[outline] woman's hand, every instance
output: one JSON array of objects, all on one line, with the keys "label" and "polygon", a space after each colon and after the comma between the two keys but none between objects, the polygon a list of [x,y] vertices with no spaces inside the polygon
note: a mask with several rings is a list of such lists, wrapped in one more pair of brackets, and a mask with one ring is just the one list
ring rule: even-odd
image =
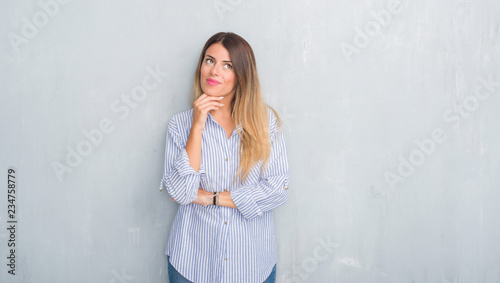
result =
[{"label": "woman's hand", "polygon": [[[213,200],[214,194],[210,192],[200,189],[199,188],[196,200],[191,203],[194,203],[205,206],[213,203]],[[176,201],[172,198],[171,199],[172,201]]]},{"label": "woman's hand", "polygon": [[213,200],[214,194],[210,192],[200,189],[199,188],[198,193],[196,200],[193,203],[205,206],[213,203]]},{"label": "woman's hand", "polygon": [[205,126],[206,120],[208,116],[208,112],[212,110],[216,110],[223,105],[220,101],[224,97],[219,97],[207,96],[206,94],[202,94],[194,103],[193,112],[193,118],[192,129],[194,128],[197,130],[203,130]]}]

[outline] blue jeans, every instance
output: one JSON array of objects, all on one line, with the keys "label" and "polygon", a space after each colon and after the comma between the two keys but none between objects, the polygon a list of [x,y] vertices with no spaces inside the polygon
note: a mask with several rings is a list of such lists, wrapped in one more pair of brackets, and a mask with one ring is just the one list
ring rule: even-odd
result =
[{"label": "blue jeans", "polygon": [[[172,283],[191,283],[191,281],[190,281],[184,277],[171,265],[169,260],[169,256],[167,256],[169,282]],[[263,283],[275,283],[276,277],[276,265],[275,265],[270,275],[269,276]]]}]

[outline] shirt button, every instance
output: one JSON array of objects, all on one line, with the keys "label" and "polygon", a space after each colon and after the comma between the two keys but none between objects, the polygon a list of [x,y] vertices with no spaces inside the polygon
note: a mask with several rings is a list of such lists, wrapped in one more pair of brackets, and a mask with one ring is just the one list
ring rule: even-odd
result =
[{"label": "shirt button", "polygon": [[229,258],[225,258],[226,262],[228,259]]},{"label": "shirt button", "polygon": [[224,224],[227,224],[227,221],[225,221]]},{"label": "shirt button", "polygon": [[287,185],[286,187],[284,187],[285,190],[289,190],[288,189]]},{"label": "shirt button", "polygon": [[161,191],[164,189],[161,187],[158,189]]},{"label": "shirt button", "polygon": [[225,158],[225,161],[228,161],[228,158]]}]

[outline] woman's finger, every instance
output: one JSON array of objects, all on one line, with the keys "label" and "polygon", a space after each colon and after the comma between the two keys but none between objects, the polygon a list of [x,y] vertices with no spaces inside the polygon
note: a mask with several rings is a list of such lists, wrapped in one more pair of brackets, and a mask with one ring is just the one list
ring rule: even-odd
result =
[{"label": "woman's finger", "polygon": [[203,105],[201,105],[199,109],[204,113],[208,113],[210,110],[217,109],[222,106],[223,106],[223,104],[219,102],[210,102]]},{"label": "woman's finger", "polygon": [[219,97],[207,96],[204,94],[198,98],[194,103],[196,105],[201,105],[208,102],[213,101],[219,101],[224,97]]}]

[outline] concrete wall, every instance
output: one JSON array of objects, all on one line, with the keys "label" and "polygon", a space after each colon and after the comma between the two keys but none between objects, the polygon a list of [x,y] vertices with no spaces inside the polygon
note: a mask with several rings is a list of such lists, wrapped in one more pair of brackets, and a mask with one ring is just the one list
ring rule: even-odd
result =
[{"label": "concrete wall", "polygon": [[[158,186],[162,176],[166,128],[169,117],[190,107],[190,91],[195,65],[204,42],[217,31],[233,31],[248,40],[255,52],[266,101],[280,113],[286,129],[291,177],[289,202],[275,211],[277,242],[279,251],[278,282],[498,282],[500,278],[500,25],[498,1],[409,1],[384,0],[362,1],[265,1],[261,0],[151,1],[16,1],[8,0],[0,11],[1,57],[1,145],[0,242],[0,282],[167,282],[164,248],[177,207]],[[8,218],[8,169],[15,170],[15,214]],[[8,274],[11,251],[11,242],[15,243],[15,275]],[[145,79],[153,86],[141,93]],[[132,92],[131,102],[124,101]]]}]

